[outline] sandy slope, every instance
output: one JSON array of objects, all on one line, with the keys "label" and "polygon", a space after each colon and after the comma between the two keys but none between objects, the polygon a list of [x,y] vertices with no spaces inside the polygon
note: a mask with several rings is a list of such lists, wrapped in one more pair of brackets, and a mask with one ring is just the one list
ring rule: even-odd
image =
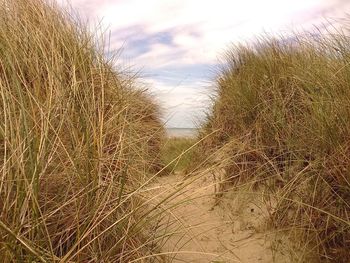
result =
[{"label": "sandy slope", "polygon": [[162,252],[167,253],[167,257],[173,259],[174,262],[289,262],[286,258],[276,254],[271,247],[271,235],[267,235],[267,232],[263,230],[264,209],[258,206],[256,201],[249,200],[245,202],[241,200],[235,200],[230,198],[222,201],[219,205],[215,206],[214,186],[211,174],[208,173],[186,186],[187,183],[180,174],[161,177],[155,186],[156,200],[161,200],[176,189],[177,196],[170,201],[162,204],[161,208],[167,211],[168,216],[162,218],[159,222],[156,233],[173,233],[168,237],[163,239],[159,243],[162,248]]}]

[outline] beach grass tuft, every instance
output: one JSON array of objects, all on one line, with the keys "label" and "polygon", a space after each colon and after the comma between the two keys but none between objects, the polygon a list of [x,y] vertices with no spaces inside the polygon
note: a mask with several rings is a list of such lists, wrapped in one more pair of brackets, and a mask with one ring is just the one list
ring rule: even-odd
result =
[{"label": "beach grass tuft", "polygon": [[164,132],[158,107],[144,89],[138,88],[135,78],[115,68],[114,60],[105,56],[103,36],[91,32],[86,25],[68,11],[60,8],[55,4],[39,0],[2,0],[0,6],[0,240],[0,257],[2,262],[126,262],[149,254],[148,241],[142,234],[142,226],[146,225],[143,214],[149,212],[138,194],[153,174],[162,168],[159,156],[160,143]]},{"label": "beach grass tuft", "polygon": [[238,185],[253,181],[258,186],[262,184],[277,197],[276,205],[271,215],[272,222],[277,228],[290,230],[298,240],[302,239],[312,253],[325,262],[349,262],[350,258],[349,242],[350,238],[350,121],[350,39],[345,25],[342,32],[334,30],[325,32],[297,34],[291,37],[272,38],[260,37],[254,44],[232,46],[227,52],[215,81],[216,94],[212,111],[208,116],[201,133],[203,140],[198,151],[216,153],[217,159],[225,160],[226,176],[230,184]]}]

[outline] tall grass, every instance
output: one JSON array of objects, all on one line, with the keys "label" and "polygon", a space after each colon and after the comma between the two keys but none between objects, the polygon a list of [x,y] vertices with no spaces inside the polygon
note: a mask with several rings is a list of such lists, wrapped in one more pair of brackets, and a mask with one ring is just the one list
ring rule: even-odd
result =
[{"label": "tall grass", "polygon": [[160,165],[158,153],[163,129],[158,117],[158,108],[144,91],[135,88],[133,79],[113,69],[113,60],[107,60],[104,55],[103,43],[87,30],[86,26],[58,7],[40,0],[2,0],[0,7],[0,238],[0,257],[2,262],[126,262],[148,252],[139,229],[143,222],[137,215],[142,205],[136,194],[138,187],[144,183],[150,170],[159,170]]},{"label": "tall grass", "polygon": [[166,170],[170,173],[175,172],[185,172],[188,168],[192,166],[192,156],[194,151],[192,147],[196,143],[195,139],[191,138],[172,137],[164,141],[161,151],[161,159],[163,163],[167,166]]},{"label": "tall grass", "polygon": [[226,176],[237,185],[248,181],[263,182],[275,193],[278,201],[272,219],[276,226],[292,228],[295,233],[303,233],[304,244],[308,243],[311,250],[318,255],[319,260],[338,262],[350,262],[350,160],[350,40],[344,27],[344,32],[296,35],[291,38],[272,39],[268,38],[261,38],[253,45],[242,45],[230,47],[216,81],[217,94],[213,109],[203,128],[202,135],[215,134],[203,140],[201,152],[219,149],[227,162],[226,169]]}]

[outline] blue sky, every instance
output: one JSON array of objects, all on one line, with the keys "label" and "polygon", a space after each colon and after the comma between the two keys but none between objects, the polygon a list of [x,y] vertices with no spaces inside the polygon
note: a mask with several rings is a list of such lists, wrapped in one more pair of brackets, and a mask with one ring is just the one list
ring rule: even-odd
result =
[{"label": "blue sky", "polygon": [[[101,22],[103,27],[108,29],[110,33],[110,40],[109,47],[111,51],[121,52],[118,62],[120,67],[129,68],[140,73],[143,84],[146,84],[159,101],[163,110],[163,115],[168,127],[193,127],[202,120],[205,112],[210,106],[209,95],[213,93],[211,83],[217,70],[220,57],[230,44],[253,41],[254,37],[264,33],[289,35],[292,30],[311,30],[314,25],[322,26],[326,18],[330,21],[343,18],[350,12],[350,1],[346,0],[219,0],[90,0],[69,0],[69,4],[93,25]],[[58,0],[62,2],[67,0]]]}]

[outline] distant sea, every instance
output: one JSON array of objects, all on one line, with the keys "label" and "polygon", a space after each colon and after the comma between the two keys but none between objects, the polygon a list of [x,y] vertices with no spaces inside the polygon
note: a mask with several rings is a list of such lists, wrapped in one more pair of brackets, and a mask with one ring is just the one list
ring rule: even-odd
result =
[{"label": "distant sea", "polygon": [[197,135],[198,129],[194,128],[167,128],[166,130],[168,138],[169,137],[189,137],[187,138],[195,137]]}]

